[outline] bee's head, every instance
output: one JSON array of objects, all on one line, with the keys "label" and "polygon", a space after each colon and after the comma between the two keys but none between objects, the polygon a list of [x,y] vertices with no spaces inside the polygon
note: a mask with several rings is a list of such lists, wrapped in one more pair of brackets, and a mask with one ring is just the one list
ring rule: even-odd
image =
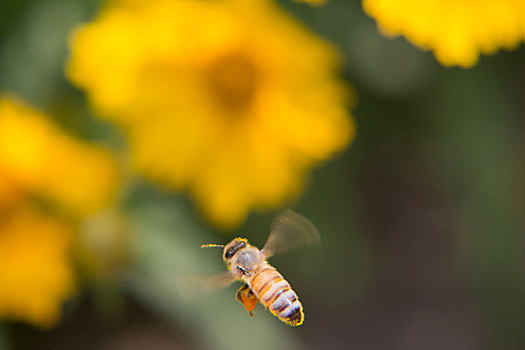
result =
[{"label": "bee's head", "polygon": [[223,258],[225,262],[229,265],[229,263],[235,254],[240,250],[248,245],[248,243],[247,239],[243,238],[235,238],[229,243],[224,247],[223,254]]},{"label": "bee's head", "polygon": [[257,248],[255,248],[249,244],[247,239],[243,238],[235,238],[230,242],[226,245],[210,244],[202,245],[201,248],[223,248],[223,259],[230,270],[232,264],[246,268],[246,269],[253,265],[259,258],[260,253]]}]

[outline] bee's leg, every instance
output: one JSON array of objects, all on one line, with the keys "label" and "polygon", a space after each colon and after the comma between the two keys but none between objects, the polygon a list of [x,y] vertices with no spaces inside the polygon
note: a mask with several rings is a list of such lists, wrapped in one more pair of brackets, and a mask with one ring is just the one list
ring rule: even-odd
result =
[{"label": "bee's leg", "polygon": [[242,273],[248,277],[251,277],[252,275],[253,274],[247,271],[247,270],[240,266],[237,266],[237,269],[241,271]]},{"label": "bee's leg", "polygon": [[243,303],[243,297],[242,299],[244,292],[245,294],[246,289],[250,289],[249,288],[247,284],[245,284],[239,288],[236,293],[236,298],[239,302]]},{"label": "bee's leg", "polygon": [[257,298],[247,284],[245,284],[238,289],[236,293],[236,299],[240,302],[242,303],[245,308],[250,314],[250,316],[253,316],[252,311],[255,307],[257,303]]}]

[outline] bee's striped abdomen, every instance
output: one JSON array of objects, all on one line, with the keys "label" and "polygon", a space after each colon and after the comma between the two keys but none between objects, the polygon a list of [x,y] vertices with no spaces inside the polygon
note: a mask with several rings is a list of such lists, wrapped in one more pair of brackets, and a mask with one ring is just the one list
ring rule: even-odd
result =
[{"label": "bee's striped abdomen", "polygon": [[302,324],[304,319],[304,315],[302,306],[296,294],[292,289],[289,284],[275,268],[266,263],[262,269],[250,279],[249,286],[259,300],[259,302],[269,309],[271,313],[278,317],[281,321],[294,326],[298,326]]}]

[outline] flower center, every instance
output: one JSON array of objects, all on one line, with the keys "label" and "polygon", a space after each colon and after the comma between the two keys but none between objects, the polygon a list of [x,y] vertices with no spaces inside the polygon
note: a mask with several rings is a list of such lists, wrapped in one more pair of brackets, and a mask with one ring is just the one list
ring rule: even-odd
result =
[{"label": "flower center", "polygon": [[235,112],[243,109],[249,106],[253,99],[255,93],[257,81],[257,70],[253,62],[245,56],[237,53],[233,53],[218,58],[211,64],[207,73],[207,84],[211,94],[221,108],[231,112]]}]

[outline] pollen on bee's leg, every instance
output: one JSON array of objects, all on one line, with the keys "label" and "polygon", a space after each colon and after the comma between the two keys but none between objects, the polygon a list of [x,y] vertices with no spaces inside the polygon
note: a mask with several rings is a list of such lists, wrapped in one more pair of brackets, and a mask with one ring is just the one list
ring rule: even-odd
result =
[{"label": "pollen on bee's leg", "polygon": [[250,316],[253,316],[252,311],[256,306],[258,301],[257,299],[251,290],[248,286],[249,285],[245,285],[241,287],[240,287],[238,291],[236,293],[236,299],[240,302],[242,303],[245,308],[250,314]]}]

